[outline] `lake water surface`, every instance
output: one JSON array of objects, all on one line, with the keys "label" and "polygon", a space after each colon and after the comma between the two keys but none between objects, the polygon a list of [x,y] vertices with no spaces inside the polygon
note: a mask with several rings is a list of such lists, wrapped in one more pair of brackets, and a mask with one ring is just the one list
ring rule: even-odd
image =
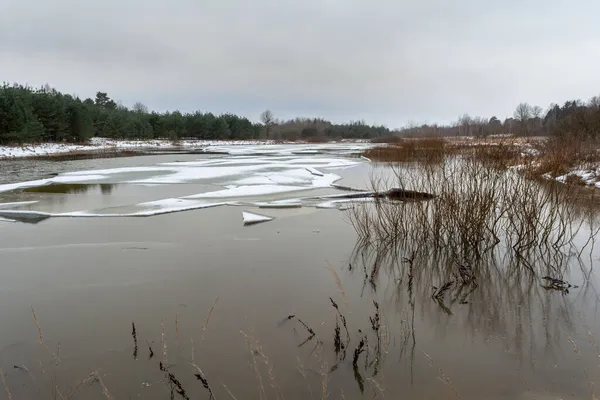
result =
[{"label": "lake water surface", "polygon": [[[363,145],[232,146],[219,148],[224,154],[152,156],[56,162],[27,160],[0,162],[0,362],[4,378],[0,398],[25,399],[63,398],[100,399],[131,399],[210,398],[191,360],[200,368],[216,398],[257,399],[352,399],[382,397],[396,399],[592,399],[596,394],[594,384],[600,377],[600,364],[597,279],[593,267],[587,284],[582,277],[599,261],[599,252],[589,245],[565,278],[579,286],[566,293],[542,289],[540,279],[490,272],[465,302],[446,303],[444,309],[431,299],[431,287],[439,283],[427,264],[408,286],[402,261],[357,245],[357,237],[344,209],[358,205],[330,197],[349,193],[332,184],[367,190],[372,174],[386,174],[386,166],[376,166],[358,156]],[[242,211],[274,218],[266,223],[243,225]],[[335,349],[336,314],[346,318],[348,333],[339,321],[343,349]],[[378,304],[381,335],[373,336],[374,301]],[[364,274],[378,264],[381,271],[376,282],[367,282]],[[84,381],[94,372],[103,382]],[[353,363],[356,348],[361,348],[357,363]],[[580,241],[588,239],[584,225]],[[180,393],[170,374],[185,391]]]}]

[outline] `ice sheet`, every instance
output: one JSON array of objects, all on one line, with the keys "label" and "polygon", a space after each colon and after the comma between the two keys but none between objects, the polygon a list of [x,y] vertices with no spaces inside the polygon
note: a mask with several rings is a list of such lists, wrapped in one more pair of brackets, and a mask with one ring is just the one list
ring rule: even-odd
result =
[{"label": "ice sheet", "polygon": [[23,205],[28,205],[38,203],[38,201],[24,201],[22,202],[16,202],[4,203],[0,203],[0,210],[9,208],[16,207]]},{"label": "ice sheet", "polygon": [[273,194],[296,191],[310,189],[310,188],[298,186],[270,185],[243,185],[241,186],[232,187],[222,190],[210,192],[187,196],[183,197],[186,199],[213,198],[226,198],[237,197],[256,196]]}]

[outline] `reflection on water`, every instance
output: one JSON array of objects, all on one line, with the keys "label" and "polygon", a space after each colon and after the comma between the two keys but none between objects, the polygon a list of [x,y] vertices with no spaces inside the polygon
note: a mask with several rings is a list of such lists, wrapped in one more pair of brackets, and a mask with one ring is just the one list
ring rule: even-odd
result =
[{"label": "reflection on water", "polygon": [[90,184],[74,183],[72,184],[54,184],[31,187],[22,189],[24,192],[41,193],[64,194],[81,194],[89,192],[91,190],[99,190],[100,193],[104,195],[110,195],[117,184],[104,183],[102,184]]}]

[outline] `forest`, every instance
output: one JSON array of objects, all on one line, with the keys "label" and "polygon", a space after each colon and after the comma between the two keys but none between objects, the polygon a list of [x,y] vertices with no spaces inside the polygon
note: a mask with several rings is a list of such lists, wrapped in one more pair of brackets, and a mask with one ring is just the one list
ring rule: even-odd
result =
[{"label": "forest", "polygon": [[566,101],[562,106],[556,103],[550,104],[545,112],[541,107],[523,103],[518,104],[512,116],[501,120],[494,116],[490,118],[472,117],[467,114],[461,115],[455,123],[445,126],[433,124],[412,125],[402,129],[396,133],[408,137],[463,136],[486,137],[491,135],[510,134],[517,136],[558,136],[563,135],[585,139],[600,139],[600,96],[595,96],[586,102],[579,100]]},{"label": "forest", "polygon": [[46,142],[84,142],[93,136],[124,139],[142,139],[163,138],[173,140],[185,138],[215,140],[269,139],[282,140],[296,140],[301,139],[317,141],[346,138],[363,139],[389,135],[390,131],[382,126],[374,127],[361,122],[345,124],[336,124],[320,119],[298,119],[290,121],[278,121],[269,110],[261,114],[262,123],[253,123],[247,118],[231,114],[218,115],[200,112],[184,113],[177,111],[160,113],[151,111],[141,103],[137,103],[130,109],[110,98],[106,92],[97,92],[95,98],[81,99],[71,95],[61,93],[47,85],[40,88],[4,83],[0,88],[0,144],[16,144]]},{"label": "forest", "polygon": [[15,84],[4,83],[0,88],[0,145],[47,142],[84,142],[94,136],[121,139],[148,139],[161,138],[173,140],[183,139],[230,140],[257,139],[323,141],[345,139],[370,139],[385,138],[391,135],[410,137],[454,136],[469,136],[482,137],[501,134],[512,134],[518,136],[552,136],[561,135],[578,136],[586,139],[600,137],[600,95],[585,102],[578,100],[566,101],[563,105],[551,104],[545,111],[540,107],[522,103],[517,106],[512,116],[502,121],[494,116],[490,118],[472,117],[467,114],[460,116],[455,123],[447,125],[427,124],[413,125],[393,131],[384,126],[372,126],[360,121],[343,124],[335,124],[320,118],[298,118],[286,121],[279,120],[268,110],[262,113],[260,123],[251,122],[248,118],[228,113],[218,115],[208,112],[183,113],[176,111],[162,113],[151,111],[143,104],[138,102],[129,108],[110,98],[106,92],[97,92],[94,99],[89,98],[82,100],[78,97],[62,93],[47,85],[37,88]]}]

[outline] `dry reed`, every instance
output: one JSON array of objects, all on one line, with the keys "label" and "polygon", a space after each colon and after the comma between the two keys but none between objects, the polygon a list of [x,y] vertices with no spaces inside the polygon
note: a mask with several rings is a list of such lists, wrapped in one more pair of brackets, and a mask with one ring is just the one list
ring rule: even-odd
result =
[{"label": "dry reed", "polygon": [[0,380],[1,380],[6,393],[8,398],[8,400],[12,400],[12,396],[5,379],[5,376],[3,371],[0,367]]},{"label": "dry reed", "polygon": [[205,333],[207,331],[208,325],[210,321],[211,316],[218,301],[219,300],[219,296],[217,296],[210,309],[209,310],[208,314],[202,327],[201,339],[203,342]]},{"label": "dry reed", "polygon": [[237,399],[230,390],[223,382],[221,385],[225,390],[232,400],[237,400]]},{"label": "dry reed", "polygon": [[44,347],[48,348],[44,340],[42,329],[36,313],[32,305],[31,307],[32,311],[34,320],[36,324],[38,332],[39,337],[39,341]]},{"label": "dry reed", "polygon": [[460,400],[460,395],[459,395],[457,390],[453,384],[451,380],[445,373],[441,366],[437,365],[429,354],[423,351],[424,354],[429,361],[431,367],[433,367],[437,368],[439,374],[438,379],[451,389],[454,395],[455,399]]},{"label": "dry reed", "polygon": [[344,302],[346,308],[347,310],[349,305],[348,301],[343,285],[338,273],[337,272],[329,262],[327,262],[327,267],[326,267],[332,274],[339,292]]}]

